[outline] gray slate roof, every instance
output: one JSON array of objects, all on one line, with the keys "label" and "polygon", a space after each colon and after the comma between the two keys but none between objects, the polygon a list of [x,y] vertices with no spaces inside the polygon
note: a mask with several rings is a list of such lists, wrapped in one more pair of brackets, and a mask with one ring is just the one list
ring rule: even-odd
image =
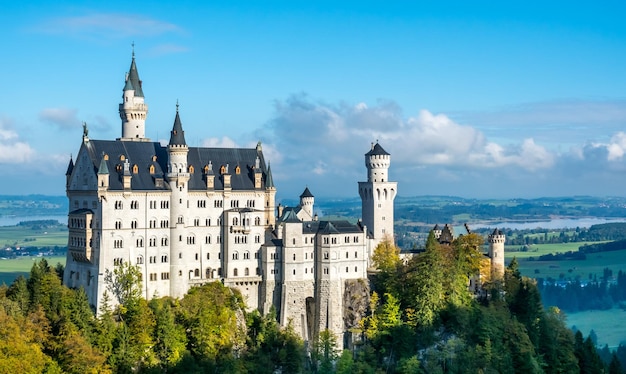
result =
[{"label": "gray slate roof", "polygon": [[372,148],[370,151],[365,154],[366,156],[377,155],[390,155],[389,153],[385,151],[379,143],[376,143]]},{"label": "gray slate roof", "polygon": [[[165,180],[162,187],[156,187],[155,179],[165,179],[168,165],[168,149],[157,142],[145,142],[94,140],[90,140],[82,145],[88,153],[93,164],[94,173],[98,173],[104,153],[110,157],[104,163],[109,172],[109,190],[123,190],[122,177],[124,161],[119,158],[123,155],[128,160],[131,166],[137,165],[138,173],[132,173],[131,186],[132,190],[170,190],[166,180]],[[214,185],[215,190],[223,190],[223,178],[220,174],[220,167],[229,165],[228,170],[231,175],[231,189],[236,190],[254,190],[254,168],[257,156],[260,160],[260,168],[267,185],[268,172],[262,151],[258,151],[254,148],[216,148],[190,147],[188,153],[188,165],[194,167],[194,173],[190,173],[190,179],[188,183],[189,190],[206,190],[206,181],[204,168],[211,161],[215,176]],[[154,165],[154,174],[150,174],[150,165]],[[240,166],[240,173],[236,174],[236,165]],[[151,160],[156,156],[156,161]]]},{"label": "gray slate roof", "polygon": [[308,186],[307,186],[304,191],[300,196],[300,198],[309,197],[314,197],[308,188]]},{"label": "gray slate roof", "polygon": [[333,234],[356,233],[362,233],[362,227],[358,224],[353,224],[346,220],[334,220],[332,221],[311,221],[303,222],[303,234],[314,234],[318,233],[325,234]]},{"label": "gray slate roof", "polygon": [[142,82],[139,77],[135,61],[134,54],[133,55],[129,71],[127,80],[125,84],[124,90],[128,90],[127,89],[129,82],[134,90],[135,90],[134,95],[136,97],[144,97],[142,89]]},{"label": "gray slate roof", "polygon": [[[176,115],[169,143],[169,145],[178,145],[182,146],[187,144],[186,143],[178,110],[177,107]],[[178,103],[177,106],[178,108]]]}]

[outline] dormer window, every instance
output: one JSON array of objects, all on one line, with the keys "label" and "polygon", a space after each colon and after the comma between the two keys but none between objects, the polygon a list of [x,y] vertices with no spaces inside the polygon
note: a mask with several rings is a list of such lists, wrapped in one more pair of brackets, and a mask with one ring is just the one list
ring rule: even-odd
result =
[{"label": "dormer window", "polygon": [[150,165],[149,170],[150,174],[154,174],[155,173],[155,169],[154,165]]},{"label": "dormer window", "polygon": [[193,174],[195,169],[193,166],[194,165],[190,165],[188,169],[189,169],[189,173]]},{"label": "dormer window", "polygon": [[208,174],[209,169],[208,165],[205,165],[203,169],[204,173],[207,174]]},{"label": "dormer window", "polygon": [[223,164],[220,168],[220,172],[221,174],[225,174],[226,172],[226,168]]},{"label": "dormer window", "polygon": [[157,161],[157,156],[155,155],[152,156],[152,161],[155,162]]},{"label": "dormer window", "polygon": [[133,174],[137,174],[138,172],[138,165],[136,164],[134,164],[132,170]]},{"label": "dormer window", "polygon": [[120,161],[125,161],[126,160],[125,155],[120,155]]},{"label": "dormer window", "polygon": [[235,169],[236,174],[240,174],[241,170],[240,166],[238,164]]},{"label": "dormer window", "polygon": [[104,155],[103,157],[106,162],[107,160],[108,162],[109,158],[108,154],[104,154]]}]

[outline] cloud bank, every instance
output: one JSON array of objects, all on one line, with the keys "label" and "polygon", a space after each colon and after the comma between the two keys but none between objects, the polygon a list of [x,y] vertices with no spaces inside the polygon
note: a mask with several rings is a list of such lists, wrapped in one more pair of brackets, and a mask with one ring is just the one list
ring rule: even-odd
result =
[{"label": "cloud bank", "polygon": [[272,160],[275,177],[293,195],[306,185],[326,196],[353,195],[357,181],[366,179],[363,155],[369,150],[370,143],[378,141],[392,156],[390,179],[400,181],[400,193],[406,195],[435,194],[451,194],[489,197],[506,196],[593,194],[597,195],[620,194],[621,189],[613,187],[617,181],[626,181],[625,177],[617,172],[625,169],[626,145],[626,133],[620,132],[614,133],[607,142],[589,141],[561,150],[555,149],[535,140],[535,133],[528,132],[522,138],[515,132],[505,140],[490,139],[476,126],[460,124],[447,115],[423,110],[412,116],[405,116],[397,104],[390,101],[381,101],[371,106],[364,103],[350,104],[345,103],[331,104],[315,100],[304,94],[299,94],[274,102],[274,116],[254,134],[273,149]]}]

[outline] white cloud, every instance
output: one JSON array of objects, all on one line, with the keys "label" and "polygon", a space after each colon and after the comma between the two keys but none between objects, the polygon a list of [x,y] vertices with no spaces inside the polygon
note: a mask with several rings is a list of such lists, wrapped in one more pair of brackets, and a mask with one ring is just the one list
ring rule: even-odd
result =
[{"label": "white cloud", "polygon": [[179,33],[182,31],[177,25],[136,14],[108,13],[94,13],[92,14],[68,17],[63,17],[52,19],[36,28],[40,31],[53,34],[64,34],[79,37],[102,38],[108,39],[113,38],[126,38],[136,36],[143,37],[156,36],[174,32]]},{"label": "white cloud", "polygon": [[213,137],[205,139],[202,142],[202,147],[206,147],[227,148],[234,148],[239,147],[235,141],[230,138],[226,136],[225,136],[221,138],[222,139]]},{"label": "white cloud", "polygon": [[56,126],[60,129],[65,130],[74,129],[80,127],[81,123],[77,117],[77,109],[61,108],[46,108],[41,110],[39,114],[39,120]]},{"label": "white cloud", "polygon": [[255,135],[264,140],[264,149],[268,144],[277,150],[280,156],[273,169],[276,179],[284,186],[297,191],[304,183],[327,194],[348,194],[357,180],[365,180],[365,170],[363,156],[369,149],[370,142],[378,141],[392,156],[391,179],[410,182],[410,186],[404,184],[401,189],[405,191],[414,190],[428,179],[429,187],[437,189],[437,193],[450,193],[446,188],[451,188],[459,183],[477,184],[484,183],[485,173],[502,178],[521,178],[551,171],[560,156],[529,137],[506,142],[489,140],[483,132],[472,126],[460,124],[444,114],[436,114],[424,109],[414,116],[405,117],[397,103],[382,100],[374,105],[362,103],[352,105],[344,103],[330,104],[316,101],[301,93],[275,103],[275,116]]},{"label": "white cloud", "polygon": [[9,119],[0,117],[0,164],[22,164],[31,161],[35,155],[35,152],[28,143],[19,140],[19,135],[12,129],[12,125]]}]

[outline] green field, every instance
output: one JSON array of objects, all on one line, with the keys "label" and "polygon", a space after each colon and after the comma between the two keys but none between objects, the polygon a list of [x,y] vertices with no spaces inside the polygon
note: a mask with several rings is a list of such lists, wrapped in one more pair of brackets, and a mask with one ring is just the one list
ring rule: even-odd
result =
[{"label": "green field", "polygon": [[34,229],[28,226],[0,226],[0,247],[32,246],[41,247],[52,246],[50,247],[58,246],[62,247],[67,245],[68,230],[66,226],[61,224],[41,229]]},{"label": "green field", "polygon": [[65,264],[66,259],[65,256],[39,257],[24,256],[16,259],[10,259],[0,260],[0,284],[11,284],[19,275],[28,276],[32,267],[35,262],[45,258],[51,266],[56,266],[57,263]]},{"label": "green field", "polygon": [[531,261],[527,259],[519,259],[519,267],[523,275],[535,278],[540,277],[544,278],[551,277],[555,279],[560,279],[562,273],[565,280],[573,280],[577,279],[584,280],[590,280],[589,275],[594,275],[600,278],[603,274],[605,267],[613,270],[614,277],[619,270],[626,270],[626,250],[588,254],[586,260],[541,261]]},{"label": "green field", "polygon": [[616,348],[622,342],[626,342],[626,311],[619,309],[613,309],[604,311],[587,311],[567,314],[566,326],[571,327],[575,326],[586,338],[593,328],[598,338],[598,345],[601,346],[608,344],[609,348]]}]

